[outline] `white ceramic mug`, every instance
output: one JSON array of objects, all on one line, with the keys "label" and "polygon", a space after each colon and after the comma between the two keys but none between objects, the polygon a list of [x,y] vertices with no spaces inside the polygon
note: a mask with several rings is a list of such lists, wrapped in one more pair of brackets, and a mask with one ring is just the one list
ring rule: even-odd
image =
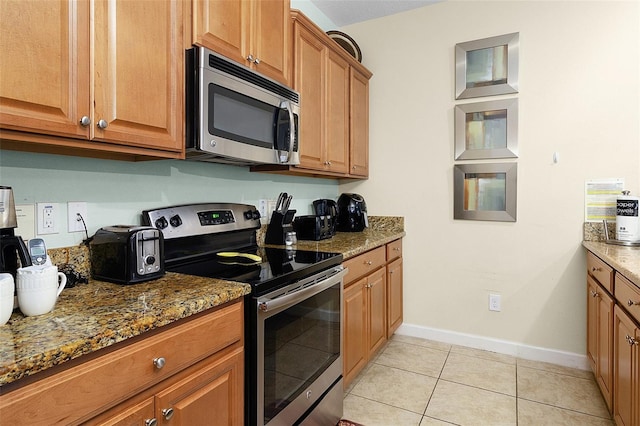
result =
[{"label": "white ceramic mug", "polygon": [[64,288],[67,282],[66,276],[62,273],[58,271],[57,266],[30,266],[32,267],[18,268],[16,278],[16,285],[19,307],[23,314],[27,316],[32,316],[44,314],[50,312],[54,307],[58,297]]},{"label": "white ceramic mug", "polygon": [[13,310],[14,298],[14,280],[12,275],[8,273],[0,273],[0,326],[6,324],[11,316]]}]

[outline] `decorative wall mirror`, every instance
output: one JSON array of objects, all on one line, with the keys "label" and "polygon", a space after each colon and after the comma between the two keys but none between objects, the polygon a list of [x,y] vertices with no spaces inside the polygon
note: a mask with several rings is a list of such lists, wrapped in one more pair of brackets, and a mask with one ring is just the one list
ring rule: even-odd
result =
[{"label": "decorative wall mirror", "polygon": [[517,135],[518,131],[518,99],[508,99],[504,100],[463,104],[455,107],[455,160],[498,158],[516,158],[518,151]]},{"label": "decorative wall mirror", "polygon": [[461,99],[512,93],[518,93],[518,70],[519,32],[457,44],[455,49],[456,67],[456,99]]},{"label": "decorative wall mirror", "polygon": [[517,163],[486,163],[484,164],[467,164],[454,166],[454,219],[515,222],[516,216]]}]

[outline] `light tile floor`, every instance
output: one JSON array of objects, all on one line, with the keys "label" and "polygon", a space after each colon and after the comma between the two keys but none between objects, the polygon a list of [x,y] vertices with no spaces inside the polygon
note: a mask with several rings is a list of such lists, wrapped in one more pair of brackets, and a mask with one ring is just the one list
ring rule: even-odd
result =
[{"label": "light tile floor", "polygon": [[614,426],[591,372],[544,363],[529,361],[505,355],[405,336],[394,335],[384,348],[356,379],[345,392],[343,418],[370,426],[491,425],[543,426],[547,425]]}]

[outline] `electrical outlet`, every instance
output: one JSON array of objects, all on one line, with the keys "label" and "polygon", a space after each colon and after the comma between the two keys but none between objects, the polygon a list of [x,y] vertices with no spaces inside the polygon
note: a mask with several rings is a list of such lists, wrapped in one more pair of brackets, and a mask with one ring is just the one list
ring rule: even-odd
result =
[{"label": "electrical outlet", "polygon": [[267,220],[268,214],[268,204],[266,199],[260,199],[258,203],[258,209],[262,218]]},{"label": "electrical outlet", "polygon": [[37,203],[37,231],[38,235],[50,234],[54,234],[58,233],[59,217],[58,218],[59,207],[59,203]]},{"label": "electrical outlet", "polygon": [[497,294],[489,294],[489,310],[492,311],[501,311],[501,296]]},{"label": "electrical outlet", "polygon": [[81,232],[85,231],[85,226],[88,220],[87,215],[87,207],[86,202],[68,202],[67,206],[68,226],[68,232]]}]

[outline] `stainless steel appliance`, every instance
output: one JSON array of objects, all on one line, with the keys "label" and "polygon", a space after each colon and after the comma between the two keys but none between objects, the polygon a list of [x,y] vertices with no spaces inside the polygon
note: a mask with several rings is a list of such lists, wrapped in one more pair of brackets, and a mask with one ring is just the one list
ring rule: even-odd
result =
[{"label": "stainless steel appliance", "polygon": [[15,277],[18,267],[32,266],[31,258],[24,242],[20,236],[15,234],[14,228],[17,228],[17,219],[14,198],[12,188],[7,186],[0,186],[0,272],[10,273]]},{"label": "stainless steel appliance", "polygon": [[[341,418],[343,393],[342,376],[342,281],[346,271],[341,267],[342,254],[257,246],[256,230],[260,227],[260,215],[254,206],[241,204],[210,203],[167,207],[143,212],[143,223],[162,229],[165,239],[166,270],[200,276],[219,278],[249,283],[253,291],[245,298],[245,424],[250,426],[308,424],[336,425]],[[230,258],[229,251],[238,253]]]},{"label": "stainless steel appliance", "polygon": [[343,232],[359,232],[368,227],[368,219],[366,202],[361,195],[353,193],[342,193],[338,200],[338,217],[336,229]]},{"label": "stainless steel appliance", "polygon": [[299,93],[246,67],[231,61],[205,48],[195,47],[187,51],[186,82],[186,159],[243,165],[260,164],[279,164],[294,165],[299,163],[298,118],[300,112]]},{"label": "stainless steel appliance", "polygon": [[336,231],[337,213],[337,205],[334,200],[326,199],[314,200],[313,204],[315,215],[309,215],[296,217],[293,226],[299,240],[321,240],[333,237]]},{"label": "stainless steel appliance", "polygon": [[121,284],[132,284],[159,278],[165,274],[163,251],[163,235],[158,229],[148,226],[116,225],[99,229],[90,241],[90,247],[91,269],[93,278]]}]

